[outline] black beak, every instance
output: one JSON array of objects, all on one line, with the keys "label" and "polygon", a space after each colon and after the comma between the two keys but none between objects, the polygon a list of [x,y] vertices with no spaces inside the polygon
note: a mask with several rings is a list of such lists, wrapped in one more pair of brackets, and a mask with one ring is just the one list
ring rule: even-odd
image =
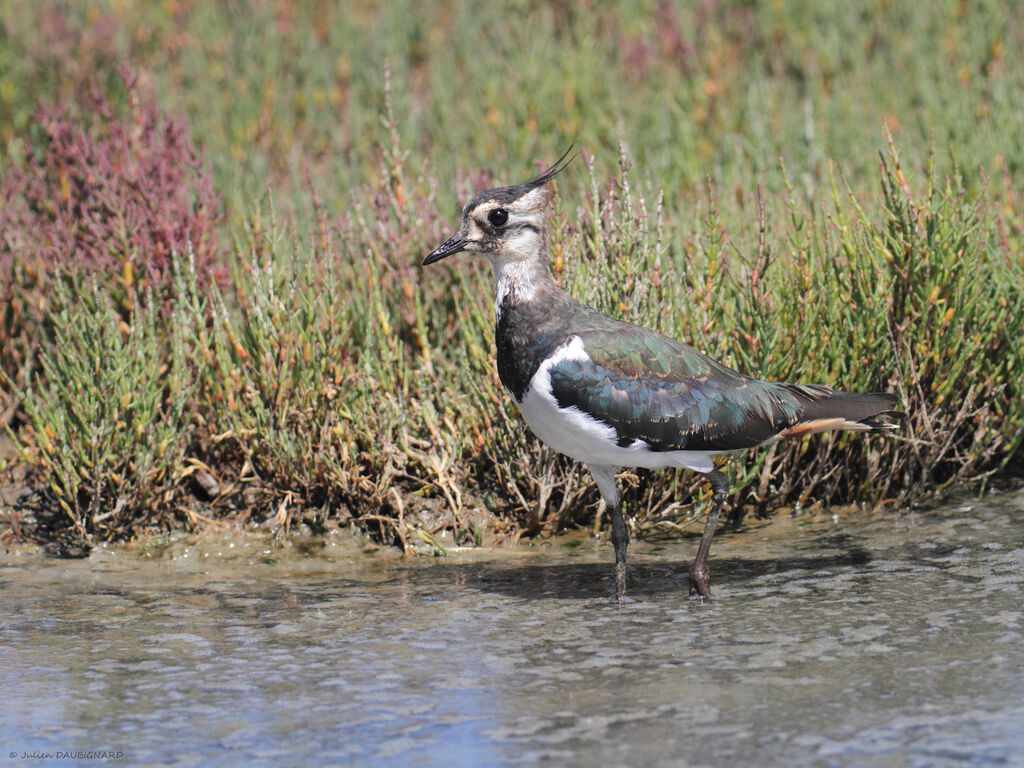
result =
[{"label": "black beak", "polygon": [[424,266],[432,264],[445,258],[453,254],[461,252],[465,250],[467,243],[466,239],[457,234],[455,234],[427,255],[422,263]]}]

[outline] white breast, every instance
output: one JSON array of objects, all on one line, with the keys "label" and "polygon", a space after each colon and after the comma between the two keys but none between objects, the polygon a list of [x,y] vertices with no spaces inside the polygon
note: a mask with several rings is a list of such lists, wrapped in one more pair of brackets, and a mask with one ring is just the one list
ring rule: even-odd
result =
[{"label": "white breast", "polygon": [[700,472],[710,472],[713,468],[712,453],[697,451],[653,451],[647,443],[638,439],[626,447],[619,446],[614,428],[573,406],[565,408],[559,406],[552,392],[550,369],[562,361],[590,362],[581,338],[575,335],[549,358],[542,363],[533,377],[522,401],[518,405],[528,425],[539,438],[557,451],[583,462],[621,467],[642,467],[655,469],[679,465]]}]

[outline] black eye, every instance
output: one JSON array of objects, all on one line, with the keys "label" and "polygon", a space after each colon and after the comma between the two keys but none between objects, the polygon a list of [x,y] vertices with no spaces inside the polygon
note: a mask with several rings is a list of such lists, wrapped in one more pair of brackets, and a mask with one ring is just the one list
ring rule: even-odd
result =
[{"label": "black eye", "polygon": [[498,208],[489,212],[487,217],[489,222],[496,227],[504,226],[508,220],[508,212],[504,209]]}]

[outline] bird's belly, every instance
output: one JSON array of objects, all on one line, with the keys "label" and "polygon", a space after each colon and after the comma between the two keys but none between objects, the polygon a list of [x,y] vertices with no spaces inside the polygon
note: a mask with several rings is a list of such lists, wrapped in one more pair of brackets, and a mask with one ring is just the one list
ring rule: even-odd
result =
[{"label": "bird's belly", "polygon": [[686,467],[702,473],[714,469],[712,453],[700,451],[653,451],[645,441],[637,440],[627,446],[617,444],[618,435],[613,427],[574,407],[561,408],[551,393],[550,381],[543,370],[534,377],[521,402],[517,404],[525,420],[535,434],[545,443],[559,452],[586,463],[608,465],[618,467],[641,467],[655,469],[669,467]]}]

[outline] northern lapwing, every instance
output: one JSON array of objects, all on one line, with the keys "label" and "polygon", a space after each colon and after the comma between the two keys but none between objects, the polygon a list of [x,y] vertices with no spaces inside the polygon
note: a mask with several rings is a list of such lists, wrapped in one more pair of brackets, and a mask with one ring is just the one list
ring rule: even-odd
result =
[{"label": "northern lapwing", "polygon": [[690,595],[709,599],[708,553],[729,484],[724,474],[715,468],[714,456],[826,430],[886,431],[896,427],[885,419],[895,415],[896,396],[886,393],[861,394],[838,391],[824,386],[774,383],[748,377],[661,333],[605,315],[578,302],[554,283],[548,264],[546,209],[551,199],[550,182],[569,164],[568,151],[550,168],[526,183],[476,193],[463,210],[460,229],[423,259],[426,266],[463,251],[482,254],[492,263],[495,282],[497,373],[533,432],[552,448],[588,465],[609,512],[616,563],[616,599],[621,602],[625,592],[628,531],[620,509],[615,474],[623,467],[685,467],[705,475],[714,490],[711,507],[689,578]]}]

